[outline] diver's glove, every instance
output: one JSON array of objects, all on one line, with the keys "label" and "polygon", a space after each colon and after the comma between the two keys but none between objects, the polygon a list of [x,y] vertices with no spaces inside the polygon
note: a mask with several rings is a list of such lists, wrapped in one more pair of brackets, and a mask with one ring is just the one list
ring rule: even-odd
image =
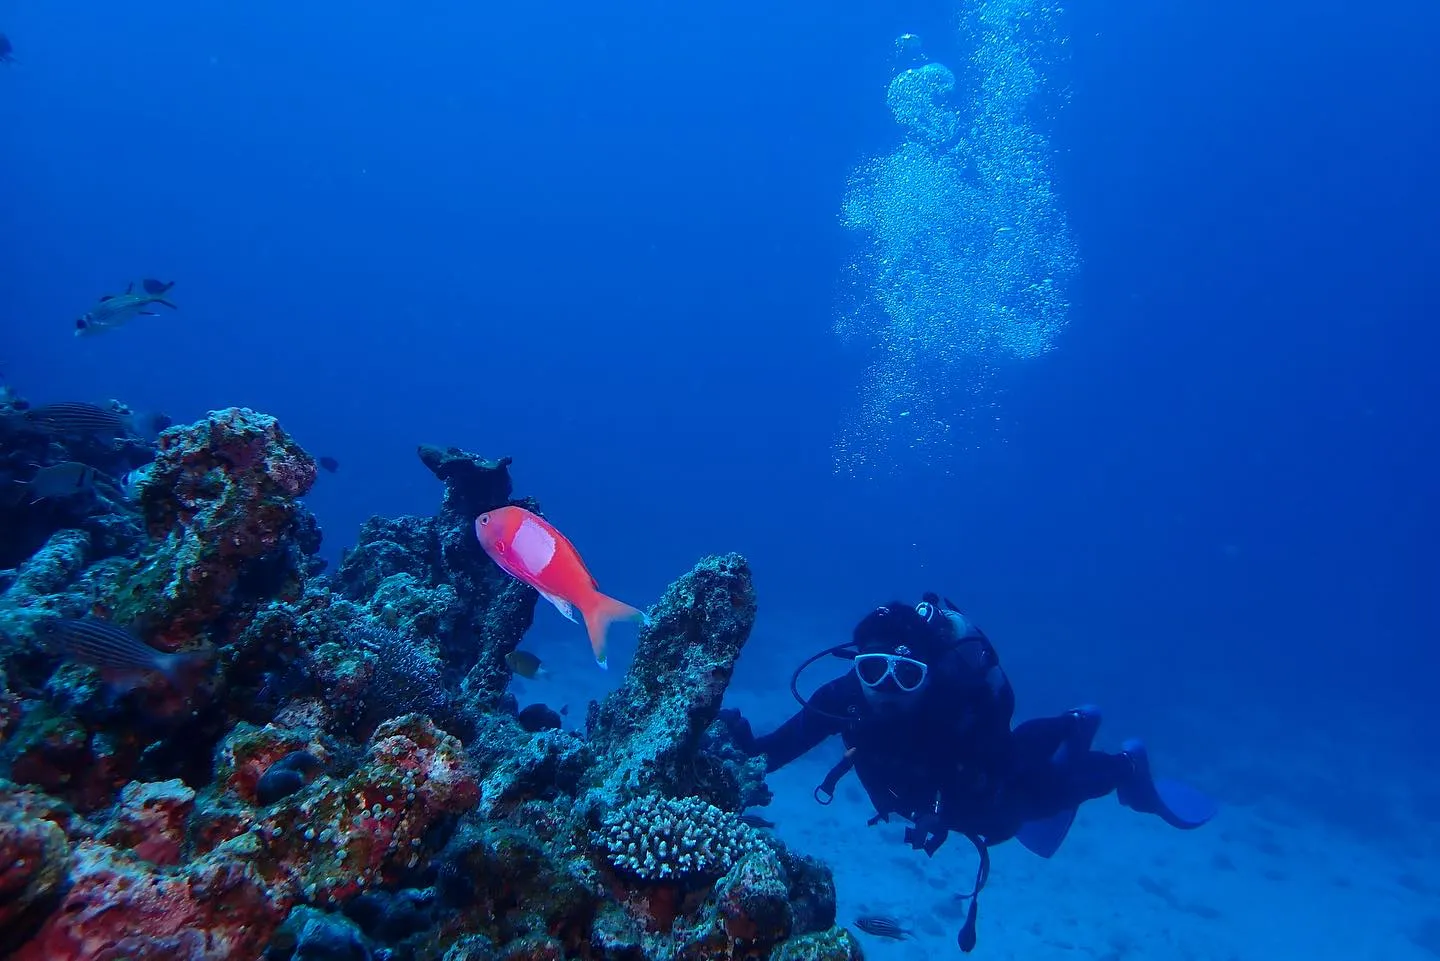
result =
[{"label": "diver's glove", "polygon": [[748,756],[753,756],[757,753],[756,746],[756,740],[749,722],[741,714],[739,710],[732,708],[720,710],[716,718],[728,732],[736,747]]}]

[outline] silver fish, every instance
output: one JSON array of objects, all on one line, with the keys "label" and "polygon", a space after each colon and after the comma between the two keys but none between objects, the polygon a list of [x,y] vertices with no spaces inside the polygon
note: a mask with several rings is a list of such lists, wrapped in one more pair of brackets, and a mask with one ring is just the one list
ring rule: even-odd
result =
[{"label": "silver fish", "polygon": [[118,327],[136,316],[155,316],[156,312],[147,308],[156,305],[179,309],[164,296],[174,284],[151,279],[144,279],[141,291],[135,291],[133,282],[123,294],[103,296],[96,307],[76,320],[75,333],[76,337],[90,335]]},{"label": "silver fish", "polygon": [[90,492],[93,488],[97,474],[96,469],[80,462],[68,461],[40,468],[30,481],[16,481],[13,489],[17,500],[28,497],[28,503],[32,505],[46,499],[60,499]]}]

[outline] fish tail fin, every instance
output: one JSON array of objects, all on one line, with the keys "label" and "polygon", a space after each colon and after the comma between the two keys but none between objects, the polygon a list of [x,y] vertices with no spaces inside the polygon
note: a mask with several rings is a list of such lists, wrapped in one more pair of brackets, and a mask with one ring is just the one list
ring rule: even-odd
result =
[{"label": "fish tail fin", "polygon": [[643,612],[627,604],[597,592],[593,601],[582,610],[594,657],[601,668],[607,668],[606,639],[608,630],[611,624],[617,621],[626,620],[648,623],[648,618]]},{"label": "fish tail fin", "polygon": [[25,499],[30,487],[29,482],[18,479],[13,479],[4,487],[0,489],[0,503],[9,506],[17,506]]},{"label": "fish tail fin", "polygon": [[170,682],[179,686],[184,686],[200,677],[210,666],[216,652],[214,646],[207,642],[197,648],[163,656],[157,659],[157,666]]}]

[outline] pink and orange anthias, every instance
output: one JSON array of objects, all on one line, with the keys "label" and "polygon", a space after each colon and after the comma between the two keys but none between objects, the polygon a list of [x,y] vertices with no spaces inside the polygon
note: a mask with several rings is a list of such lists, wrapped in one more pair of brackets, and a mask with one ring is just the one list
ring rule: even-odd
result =
[{"label": "pink and orange anthias", "polygon": [[476,519],[475,528],[480,544],[500,568],[536,590],[568,619],[585,625],[596,662],[602,669],[607,668],[607,636],[610,625],[618,621],[633,621],[648,625],[648,616],[639,609],[601,593],[596,580],[571,542],[551,524],[536,514],[518,506],[506,506],[480,514]]}]

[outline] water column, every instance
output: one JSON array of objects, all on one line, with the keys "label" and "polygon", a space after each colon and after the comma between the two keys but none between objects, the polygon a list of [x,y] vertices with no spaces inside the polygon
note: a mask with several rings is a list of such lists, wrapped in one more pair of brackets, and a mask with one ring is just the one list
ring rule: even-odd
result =
[{"label": "water column", "polygon": [[887,104],[904,134],[899,147],[862,165],[850,178],[840,219],[860,239],[856,259],[847,267],[851,300],[840,313],[835,330],[844,341],[867,348],[870,359],[856,402],[835,440],[836,470],[873,475],[944,464],[952,454],[997,429],[998,372],[1050,350],[1067,322],[1066,286],[1078,267],[1078,255],[1052,181],[1049,140],[1041,128],[1043,107],[1055,103],[1044,72],[1062,53],[1065,41],[1056,24],[1060,9],[1034,0],[986,0],[968,7],[958,23],[964,48],[971,51],[959,77],[945,65],[926,60],[917,37],[906,33],[896,43],[900,68],[887,87]]}]

